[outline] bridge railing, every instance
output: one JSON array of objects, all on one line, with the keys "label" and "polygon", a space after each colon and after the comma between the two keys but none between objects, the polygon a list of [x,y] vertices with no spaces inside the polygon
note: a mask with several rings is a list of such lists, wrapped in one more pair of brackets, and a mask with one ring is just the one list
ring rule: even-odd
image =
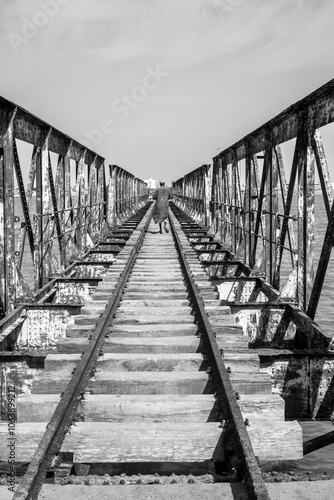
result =
[{"label": "bridge railing", "polygon": [[[226,249],[232,252],[236,260],[242,261],[253,270],[253,274],[263,276],[279,293],[279,298],[294,301],[314,320],[334,240],[334,216],[333,189],[330,179],[329,171],[320,129],[334,121],[334,79],[326,84],[275,117],[214,157],[212,166],[204,165],[173,183],[176,202],[183,207],[197,220],[210,226],[210,231],[218,237]],[[316,171],[319,181],[320,189],[327,218],[327,226],[321,235],[324,239],[318,263],[315,259],[315,183]],[[287,147],[291,148],[291,159],[287,160]]]},{"label": "bridge railing", "polygon": [[211,196],[211,165],[206,164],[196,169],[177,181],[173,183],[173,195],[179,206],[184,210],[198,222],[205,226],[211,226],[211,220],[210,206]]},{"label": "bridge railing", "polygon": [[118,166],[107,166],[105,159],[68,136],[16,105],[0,97],[0,305],[0,318],[13,309],[21,300],[25,299],[49,280],[51,276],[61,272],[74,260],[79,258],[111,229],[125,219],[147,200],[147,185]]}]

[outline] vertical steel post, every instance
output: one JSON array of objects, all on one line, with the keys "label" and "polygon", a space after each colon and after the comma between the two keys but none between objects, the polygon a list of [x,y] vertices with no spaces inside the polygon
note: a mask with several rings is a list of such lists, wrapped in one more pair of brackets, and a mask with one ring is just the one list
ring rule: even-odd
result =
[{"label": "vertical steel post", "polygon": [[5,239],[5,253],[4,257],[5,269],[6,292],[5,307],[7,312],[13,310],[15,307],[15,300],[16,296],[15,291],[15,244],[14,221],[14,135],[14,124],[16,112],[16,108],[12,115],[7,129],[4,136],[4,187],[5,191],[4,198],[5,198],[4,209]]},{"label": "vertical steel post", "polygon": [[266,165],[263,169],[267,172],[266,185],[266,192],[265,215],[265,242],[264,246],[265,250],[265,260],[266,278],[269,283],[272,283],[273,271],[273,260],[275,255],[274,238],[275,221],[273,214],[273,205],[272,192],[274,184],[273,179],[273,152],[271,135],[267,133],[267,141],[264,161]]},{"label": "vertical steel post", "polygon": [[211,217],[210,206],[211,196],[212,174],[212,169],[213,169],[212,165],[207,165],[204,182],[205,204],[204,211],[205,209],[205,215],[204,222],[206,227],[210,227],[211,225]]},{"label": "vertical steel post", "polygon": [[59,242],[60,240],[60,262],[62,267],[65,268],[66,266],[66,244],[65,225],[65,167],[64,156],[60,154],[58,157],[58,161],[57,165],[55,185],[56,197],[58,209],[58,221],[60,229]]},{"label": "vertical steel post", "polygon": [[71,185],[71,164],[70,160],[71,154],[71,149],[72,141],[68,146],[66,153],[63,160],[64,168],[63,180],[64,200],[64,214],[63,212],[64,222],[65,243],[64,252],[64,265],[66,268],[72,259],[72,252],[71,248],[74,244],[72,232],[73,226],[72,196]]},{"label": "vertical steel post", "polygon": [[246,146],[247,150],[245,161],[245,170],[246,168],[245,177],[245,195],[244,199],[245,219],[245,264],[249,266],[251,258],[250,258],[252,246],[252,240],[251,217],[251,200],[252,178],[252,174],[251,170],[252,166],[252,157],[251,152],[250,145],[249,142]]},{"label": "vertical steel post", "polygon": [[50,239],[52,236],[51,226],[52,222],[50,217],[51,205],[52,202],[51,197],[51,193],[49,183],[49,138],[52,132],[52,129],[50,129],[44,142],[41,150],[40,175],[41,189],[40,212],[37,213],[40,215],[40,222],[39,226],[40,234],[40,272],[39,281],[40,285],[45,284],[48,280],[51,273],[51,244]]},{"label": "vertical steel post", "polygon": [[6,263],[5,259],[6,251],[6,237],[5,214],[5,197],[6,189],[5,191],[4,159],[3,138],[3,134],[1,134],[0,139],[0,261],[4,264],[0,266],[0,320],[5,316],[7,299],[6,296],[7,292],[6,281]]},{"label": "vertical steel post", "polygon": [[298,268],[298,299],[301,309],[306,310],[307,308],[314,279],[314,188],[315,158],[313,150],[310,144],[310,135],[306,111],[300,114],[302,139],[300,142],[300,153],[301,161],[299,162],[298,177],[298,247],[299,251]]},{"label": "vertical steel post", "polygon": [[231,240],[232,246],[231,244],[232,253],[235,254],[237,249],[238,236],[237,221],[237,206],[236,208],[237,202],[237,172],[238,164],[236,155],[235,151],[232,151],[232,182],[231,191],[232,189],[231,198]]}]

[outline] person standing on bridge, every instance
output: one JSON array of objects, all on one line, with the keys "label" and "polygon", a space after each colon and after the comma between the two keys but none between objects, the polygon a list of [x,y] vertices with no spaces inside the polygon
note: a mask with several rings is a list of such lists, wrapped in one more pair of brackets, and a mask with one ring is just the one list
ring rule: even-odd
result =
[{"label": "person standing on bridge", "polygon": [[164,223],[164,229],[167,234],[169,231],[167,227],[167,221],[169,205],[169,201],[167,201],[171,198],[170,189],[165,186],[165,182],[160,181],[160,186],[154,193],[153,197],[156,201],[155,206],[153,212],[153,217],[155,224],[159,223],[160,230],[160,234],[162,234],[162,223]]}]

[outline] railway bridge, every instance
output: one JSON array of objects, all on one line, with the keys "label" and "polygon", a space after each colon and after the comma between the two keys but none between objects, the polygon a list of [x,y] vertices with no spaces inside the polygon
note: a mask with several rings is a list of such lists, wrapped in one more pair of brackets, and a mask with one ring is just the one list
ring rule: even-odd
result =
[{"label": "railway bridge", "polygon": [[[146,183],[117,165],[109,165],[102,157],[15,104],[0,97],[0,350],[1,384],[0,461],[3,498],[19,499],[64,497],[77,498],[89,486],[97,498],[142,497],[171,498],[177,491],[186,498],[279,498],[280,492],[293,499],[291,478],[301,480],[296,472],[278,479],[276,469],[285,463],[300,463],[304,456],[333,443],[333,430],[309,440],[302,433],[310,422],[334,420],[333,374],[334,370],[334,343],[331,328],[322,328],[314,319],[326,293],[330,305],[330,257],[334,239],[334,196],[323,138],[334,119],[334,79],[290,107],[213,158],[213,163],[201,166],[172,183],[168,231],[161,235],[152,220],[153,206]],[[323,488],[317,483],[319,499]]]}]

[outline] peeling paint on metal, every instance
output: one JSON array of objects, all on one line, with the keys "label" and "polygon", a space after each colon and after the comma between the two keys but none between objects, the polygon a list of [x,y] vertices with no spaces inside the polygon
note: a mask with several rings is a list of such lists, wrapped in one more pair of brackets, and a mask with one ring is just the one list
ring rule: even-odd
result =
[{"label": "peeling paint on metal", "polygon": [[56,346],[58,339],[65,338],[67,325],[73,323],[73,319],[67,311],[40,309],[29,309],[27,312],[27,317],[23,324],[22,329],[18,338],[16,346],[18,348],[29,348],[48,349]]},{"label": "peeling paint on metal", "polygon": [[71,283],[65,282],[65,283],[61,282],[57,284],[56,303],[67,303],[75,304],[86,303],[92,296],[94,292],[95,288],[86,283],[70,282]]}]

